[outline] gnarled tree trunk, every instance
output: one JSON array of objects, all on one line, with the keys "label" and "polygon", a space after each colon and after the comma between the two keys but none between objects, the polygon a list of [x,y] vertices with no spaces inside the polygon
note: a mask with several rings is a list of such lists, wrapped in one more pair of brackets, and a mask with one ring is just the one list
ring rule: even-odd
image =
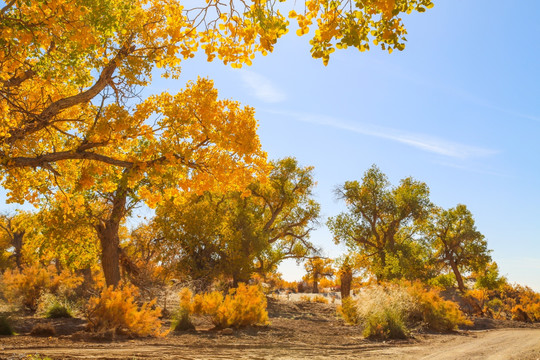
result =
[{"label": "gnarled tree trunk", "polygon": [[341,298],[344,299],[350,296],[351,287],[353,275],[352,277],[352,270],[345,270],[347,271],[342,271],[340,275],[340,281],[341,285],[340,290],[341,294]]},{"label": "gnarled tree trunk", "polygon": [[99,238],[102,250],[101,255],[101,262],[107,286],[117,286],[121,279],[120,275],[119,260],[120,251],[119,246],[119,237],[118,232],[119,226],[120,225],[110,221],[106,221],[96,226],[97,233]]},{"label": "gnarled tree trunk", "polygon": [[458,282],[458,287],[460,292],[463,293],[465,292],[465,287],[463,279],[459,271],[458,267],[456,263],[453,259],[450,259],[449,262],[452,269],[456,278],[457,284]]},{"label": "gnarled tree trunk", "polygon": [[102,219],[95,227],[102,248],[101,261],[107,286],[112,286],[116,287],[119,283],[121,279],[120,272],[120,263],[119,232],[120,225],[126,213],[127,187],[120,184],[115,192],[111,211],[107,219]]}]

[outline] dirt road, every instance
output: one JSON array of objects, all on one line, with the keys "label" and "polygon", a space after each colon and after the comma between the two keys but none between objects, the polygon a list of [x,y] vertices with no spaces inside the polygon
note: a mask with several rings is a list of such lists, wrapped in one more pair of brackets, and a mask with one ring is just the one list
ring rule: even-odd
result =
[{"label": "dirt road", "polygon": [[414,346],[407,346],[395,348],[389,348],[389,354],[385,354],[385,351],[381,351],[377,354],[372,355],[400,359],[438,359],[442,360],[465,359],[484,359],[497,360],[518,359],[522,360],[527,359],[540,360],[540,329],[500,329],[495,330],[476,332],[472,332],[465,336],[438,336],[430,341],[424,342]]},{"label": "dirt road", "polygon": [[43,339],[43,347],[33,341],[28,347],[22,346],[17,349],[10,349],[0,342],[0,359],[19,359],[28,354],[46,355],[54,359],[230,359],[408,359],[508,359],[533,360],[540,359],[540,329],[499,329],[495,330],[471,332],[466,334],[446,335],[428,335],[415,341],[383,343],[360,340],[339,345],[331,344],[309,344],[284,340],[271,343],[266,343],[257,337],[237,339],[233,336],[199,337],[188,335],[180,336],[173,342],[164,340],[144,341],[134,340],[115,343],[91,344],[58,339]]}]

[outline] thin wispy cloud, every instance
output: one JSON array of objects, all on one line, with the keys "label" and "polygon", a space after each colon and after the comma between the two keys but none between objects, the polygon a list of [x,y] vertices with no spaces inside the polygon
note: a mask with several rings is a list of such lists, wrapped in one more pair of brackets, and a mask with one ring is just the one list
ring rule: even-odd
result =
[{"label": "thin wispy cloud", "polygon": [[290,117],[298,121],[314,124],[332,127],[367,136],[374,137],[396,142],[428,152],[449,157],[463,159],[491,156],[498,153],[498,151],[490,149],[453,142],[437,137],[425,134],[408,132],[397,129],[384,127],[380,127],[367,124],[348,123],[336,118],[312,114],[276,111],[271,111],[272,113]]},{"label": "thin wispy cloud", "polygon": [[255,97],[262,101],[269,103],[278,103],[284,101],[286,98],[286,94],[275,85],[271,80],[264,76],[255,72],[243,69],[239,70],[242,81],[246,87],[252,91]]},{"label": "thin wispy cloud", "polygon": [[444,82],[440,81],[436,81],[432,78],[427,78],[419,74],[415,74],[409,69],[405,70],[401,67],[388,62],[380,61],[376,62],[371,61],[371,64],[388,74],[390,71],[392,77],[397,77],[411,82],[426,88],[430,88],[444,93],[458,99],[489,109],[509,115],[516,118],[520,118],[540,123],[540,116],[521,112],[502,106],[494,104],[481,96],[479,96],[459,87],[451,86]]}]

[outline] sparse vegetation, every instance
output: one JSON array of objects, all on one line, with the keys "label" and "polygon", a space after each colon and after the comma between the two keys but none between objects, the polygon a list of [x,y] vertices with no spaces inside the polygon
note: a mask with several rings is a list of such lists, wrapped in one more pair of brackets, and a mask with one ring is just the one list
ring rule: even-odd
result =
[{"label": "sparse vegetation", "polygon": [[68,300],[59,297],[49,293],[45,293],[40,297],[37,312],[46,318],[69,318],[73,317],[73,308]]}]

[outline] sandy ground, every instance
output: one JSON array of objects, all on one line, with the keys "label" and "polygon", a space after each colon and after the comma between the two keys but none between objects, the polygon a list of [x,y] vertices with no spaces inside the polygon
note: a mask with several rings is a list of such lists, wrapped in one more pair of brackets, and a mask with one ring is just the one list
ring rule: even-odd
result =
[{"label": "sandy ground", "polygon": [[[270,359],[487,359],[540,359],[540,328],[513,322],[498,323],[480,320],[475,328],[492,328],[485,330],[467,330],[449,334],[416,334],[412,339],[399,341],[377,342],[363,339],[359,328],[346,325],[335,317],[335,305],[270,301],[269,305],[270,325],[266,327],[253,327],[228,333],[210,330],[208,324],[200,323],[196,332],[184,333],[172,333],[161,339],[118,339],[114,341],[77,340],[71,334],[83,328],[85,323],[78,319],[62,320],[50,320],[27,318],[20,321],[19,335],[12,337],[0,337],[0,359],[20,359],[29,354],[45,355],[55,359]],[[37,322],[50,322],[57,330],[57,337],[34,337],[28,335],[29,329]]]}]

